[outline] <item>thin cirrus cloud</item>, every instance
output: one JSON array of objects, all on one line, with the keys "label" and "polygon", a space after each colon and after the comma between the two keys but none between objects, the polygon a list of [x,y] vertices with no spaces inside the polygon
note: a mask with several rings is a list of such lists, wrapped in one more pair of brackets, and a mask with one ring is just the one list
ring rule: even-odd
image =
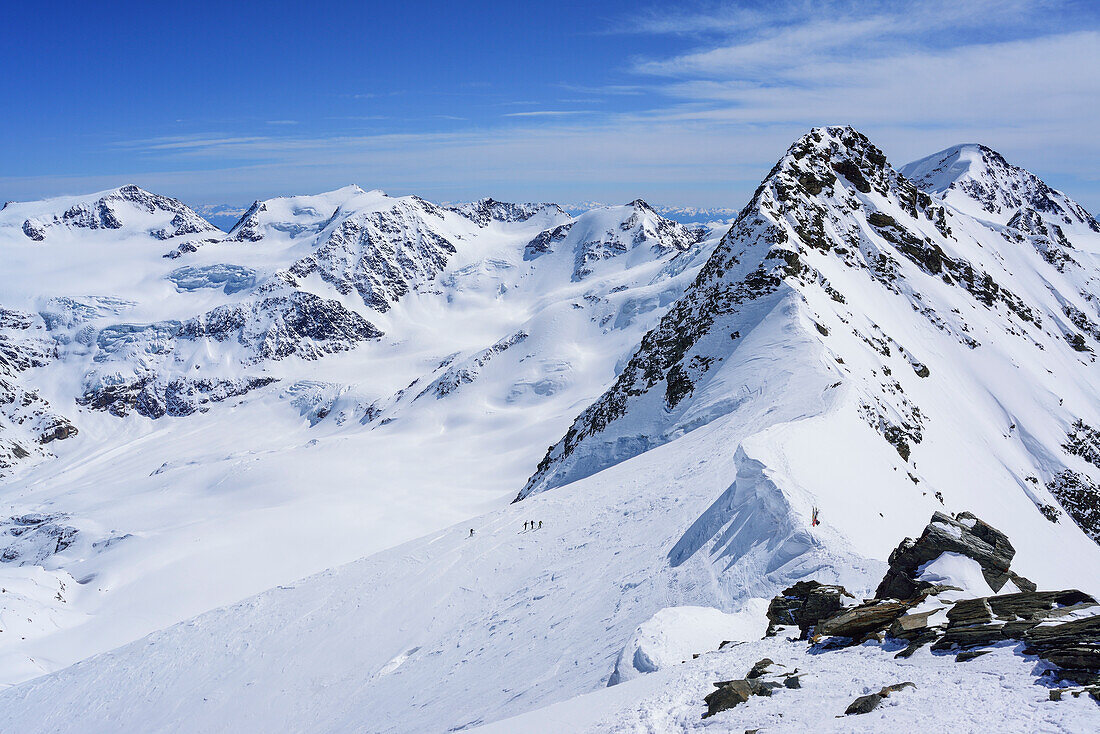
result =
[{"label": "thin cirrus cloud", "polygon": [[501,116],[505,117],[528,118],[543,117],[567,117],[581,115],[593,114],[593,110],[534,110],[521,112],[507,113]]}]

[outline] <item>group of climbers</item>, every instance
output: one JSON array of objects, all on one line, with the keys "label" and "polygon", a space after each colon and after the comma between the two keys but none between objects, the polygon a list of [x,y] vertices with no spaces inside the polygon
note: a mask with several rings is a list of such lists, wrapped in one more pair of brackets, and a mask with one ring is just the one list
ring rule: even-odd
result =
[{"label": "group of climbers", "polygon": [[[543,521],[539,520],[539,521],[530,520],[524,522],[524,532],[530,530],[534,531],[535,530],[542,529],[543,525]],[[468,537],[473,537],[475,534],[475,530],[471,527],[470,532]]]}]

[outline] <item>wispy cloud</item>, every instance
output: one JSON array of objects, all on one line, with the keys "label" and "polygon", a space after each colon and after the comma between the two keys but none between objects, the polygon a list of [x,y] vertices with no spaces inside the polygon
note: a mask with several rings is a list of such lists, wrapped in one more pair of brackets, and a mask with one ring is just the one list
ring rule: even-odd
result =
[{"label": "wispy cloud", "polygon": [[641,85],[634,85],[612,84],[595,86],[560,83],[558,87],[575,93],[602,96],[632,96],[644,94],[647,91],[648,87]]},{"label": "wispy cloud", "polygon": [[222,147],[246,145],[271,139],[264,136],[233,136],[214,134],[202,134],[183,136],[169,136],[116,142],[116,147],[138,149],[146,151],[185,151],[189,150],[202,151]]},{"label": "wispy cloud", "polygon": [[300,121],[287,119],[285,120],[267,120],[265,124],[272,125],[298,125]]},{"label": "wispy cloud", "polygon": [[508,113],[504,114],[503,117],[525,117],[529,118],[538,117],[564,117],[580,115],[593,114],[593,110],[536,110],[530,111]]}]

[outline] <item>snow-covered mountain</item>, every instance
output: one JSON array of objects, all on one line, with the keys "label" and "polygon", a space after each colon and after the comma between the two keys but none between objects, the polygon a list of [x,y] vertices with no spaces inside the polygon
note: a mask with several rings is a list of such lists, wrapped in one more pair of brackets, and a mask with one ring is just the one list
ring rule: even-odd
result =
[{"label": "snow-covered mountain", "polygon": [[1,226],[8,228],[18,226],[27,237],[38,243],[54,237],[70,237],[87,230],[115,230],[122,234],[132,236],[140,232],[160,240],[166,240],[185,235],[211,235],[219,230],[178,200],[150,193],[134,185],[128,185],[116,189],[80,197],[60,198],[28,203],[8,202],[0,211]]},{"label": "snow-covered mountain", "polygon": [[[1089,244],[1091,230],[1085,233],[1024,229],[1019,208],[1007,225],[976,220],[930,196],[888,166],[884,156],[862,135],[846,129],[817,129],[790,148],[725,236],[696,283],[648,335],[613,387],[580,417],[561,442],[551,449],[520,497],[575,481],[740,409],[771,409],[783,401],[748,398],[784,388],[783,374],[805,381],[807,373],[787,370],[769,375],[745,368],[745,363],[776,352],[771,339],[761,344],[758,329],[797,334],[805,360],[823,363],[839,382],[829,388],[842,404],[833,407],[862,421],[895,449],[913,489],[923,496],[922,481],[946,497],[956,486],[969,483],[940,468],[952,466],[952,452],[982,444],[1024,482],[1004,475],[996,487],[982,488],[998,495],[1012,482],[1040,510],[1059,518],[1057,496],[1067,481],[1076,487],[1096,486],[1096,468],[1062,445],[1091,430],[1099,418],[1089,397],[1099,386],[1094,381],[1100,317],[1094,295],[1100,284],[1092,256],[1073,246]],[[1091,516],[1078,515],[1087,533],[1100,534]],[[975,399],[966,414],[972,421],[960,419],[962,399]],[[1066,212],[1084,211],[1059,193]],[[844,514],[854,526],[871,518]],[[959,486],[958,493],[969,498],[976,488]],[[805,467],[822,483],[820,466]],[[955,170],[967,182],[975,170]],[[1077,513],[1077,502],[1065,501],[1065,510]]]},{"label": "snow-covered mountain", "polygon": [[[501,502],[530,471],[532,460],[613,377],[617,364],[685,288],[716,242],[660,218],[642,202],[592,211],[575,220],[551,205],[486,221],[412,197],[393,197],[353,186],[319,195],[256,202],[228,234],[210,230],[160,240],[161,219],[132,216],[115,204],[123,228],[79,234],[66,228],[36,241],[21,228],[27,211],[48,222],[76,206],[72,200],[10,205],[0,218],[3,250],[13,276],[0,287],[3,385],[0,466],[9,503],[0,569],[34,581],[9,597],[1,619],[21,633],[0,651],[0,670],[9,682],[59,666],[208,609],[449,525]],[[557,241],[531,260],[530,245],[576,225],[586,236]],[[514,214],[525,207],[493,203],[489,210]],[[78,201],[113,201],[111,192]]]},{"label": "snow-covered mountain", "polygon": [[[903,166],[899,171],[923,190],[935,194],[953,206],[980,219],[987,219],[1002,224],[1014,223],[1025,228],[1024,219],[1037,217],[1051,226],[1056,238],[1060,229],[1081,234],[1100,234],[1100,225],[1092,215],[1065,194],[1050,187],[1032,173],[1009,163],[997,152],[983,145],[965,144],[946,149]],[[1092,236],[1092,243],[1100,241]]]},{"label": "snow-covered mountain", "polygon": [[[672,222],[641,201],[569,215],[553,205],[510,205],[490,200],[449,208],[357,188],[256,202],[226,236],[179,234],[162,243],[146,224],[66,273],[26,249],[48,247],[0,214],[0,245],[22,277],[0,289],[5,354],[21,356],[11,384],[42,399],[38,416],[0,434],[31,444],[53,410],[68,421],[43,455],[10,462],[1,627],[24,639],[0,639],[0,672],[12,683],[112,650],[0,694],[20,731],[82,730],[278,729],[428,731],[465,729],[529,712],[512,730],[566,724],[577,713],[633,706],[623,730],[681,730],[692,709],[681,702],[713,662],[698,662],[677,677],[678,662],[722,641],[759,637],[768,600],[806,578],[843,586],[857,598],[872,597],[902,536],[917,536],[932,513],[971,511],[1012,538],[1012,570],[1044,588],[1100,592],[1100,409],[1095,354],[1100,345],[1096,222],[1075,202],[983,147],[960,146],[896,170],[867,138],[848,127],[815,128],[790,146],[728,229],[706,231]],[[943,702],[992,675],[1029,707],[1021,723],[1084,721],[1087,713],[1043,714],[1024,659],[999,651],[939,695]],[[926,650],[914,655],[912,673],[922,687],[952,673]],[[862,674],[889,675],[893,669],[866,651]],[[71,204],[25,205],[43,222]]]}]

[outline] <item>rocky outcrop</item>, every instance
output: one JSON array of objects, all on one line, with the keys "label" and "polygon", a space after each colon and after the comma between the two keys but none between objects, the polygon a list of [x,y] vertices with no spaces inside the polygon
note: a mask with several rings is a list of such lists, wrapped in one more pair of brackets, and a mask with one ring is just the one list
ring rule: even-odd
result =
[{"label": "rocky outcrop", "polygon": [[[18,466],[52,456],[46,445],[73,437],[78,433],[76,426],[66,417],[58,413],[38,391],[26,385],[21,375],[25,371],[48,364],[55,355],[55,344],[39,335],[43,326],[34,315],[8,309],[0,309],[0,477],[12,474]],[[36,323],[39,329],[31,329]]]},{"label": "rocky outcrop", "polygon": [[442,367],[442,373],[420,392],[416,396],[414,400],[430,394],[439,399],[454,393],[461,385],[474,382],[480,374],[482,369],[496,356],[525,341],[529,337],[525,331],[519,331],[501,340],[487,348],[458,363],[449,363]]},{"label": "rocky outcrop", "polygon": [[1095,542],[1100,543],[1100,489],[1089,476],[1069,469],[1064,469],[1053,476],[1046,484],[1048,490],[1061,507],[1081,530]]},{"label": "rocky outcrop", "polygon": [[875,598],[911,599],[934,585],[918,578],[920,568],[945,553],[958,553],[973,559],[981,566],[984,577],[994,591],[999,591],[1010,578],[1009,568],[1015,550],[1005,535],[968,513],[960,513],[955,519],[938,511],[917,540],[906,538],[889,556],[890,569],[876,591]]},{"label": "rocky outcrop", "polygon": [[[813,641],[828,649],[853,645],[872,639],[893,639],[907,644],[895,657],[907,657],[928,643],[937,651],[956,651],[959,663],[981,655],[982,649],[1008,641],[1023,642],[1025,654],[1036,655],[1051,665],[1053,677],[1085,685],[1100,684],[1100,605],[1095,598],[1078,590],[1036,591],[1034,585],[1008,570],[1014,550],[1004,534],[968,512],[951,517],[937,511],[919,539],[905,539],[891,555],[890,567],[874,599],[851,607],[839,603],[849,594],[841,587],[826,586],[813,581],[800,582],[774,598],[769,608],[769,636],[785,625],[799,625],[805,639],[810,630]],[[946,553],[962,555],[978,564],[991,587],[1000,590],[1010,581],[1022,592],[959,599],[961,587],[933,584],[919,579],[918,570]],[[823,615],[805,613],[806,602],[816,595],[829,600],[815,609],[831,609]],[[896,589],[901,598],[887,598]]]},{"label": "rocky outcrop", "polygon": [[1036,212],[1052,222],[1082,225],[1095,232],[1100,232],[1100,224],[1080,205],[1061,192],[1050,187],[1032,173],[1009,163],[997,152],[983,145],[968,144],[947,149],[904,166],[900,171],[923,190],[951,198],[952,193],[957,193],[977,203],[986,214],[1005,220],[1014,220],[1020,210]]},{"label": "rocky outcrop", "polygon": [[0,520],[0,562],[18,565],[40,565],[51,556],[62,552],[71,546],[77,537],[78,530],[64,522],[68,516],[61,513],[30,513]]},{"label": "rocky outcrop", "polygon": [[906,602],[890,600],[875,600],[837,613],[822,620],[815,629],[815,637],[837,636],[859,641],[870,635],[885,630],[896,620],[908,611],[912,605]]},{"label": "rocky outcrop", "polygon": [[[100,329],[90,341],[94,346],[93,367],[85,374],[83,390],[77,403],[120,416],[136,414],[151,418],[184,416],[208,410],[211,405],[273,383],[275,378],[260,375],[218,374],[198,376],[191,372],[179,374],[177,365],[188,361],[178,356],[181,348],[192,349],[186,343],[207,339],[227,346],[229,356],[246,368],[267,361],[273,361],[296,357],[310,361],[347,350],[383,335],[371,323],[336,300],[329,300],[300,289],[286,275],[276,275],[239,302],[220,306],[185,322],[169,321],[146,324],[111,324]],[[250,272],[220,269],[212,274],[198,268],[181,273],[182,282],[233,289],[240,278],[252,278]]]},{"label": "rocky outcrop", "polygon": [[708,709],[702,718],[707,718],[746,702],[753,696],[771,696],[774,689],[782,687],[780,683],[755,679],[739,679],[715,683],[717,690],[706,696],[705,699]]},{"label": "rocky outcrop", "polygon": [[178,337],[189,340],[209,338],[219,342],[234,340],[248,350],[248,364],[270,359],[277,360],[293,356],[311,360],[330,354],[349,350],[363,342],[379,338],[383,333],[357,313],[348,309],[336,300],[324,299],[312,293],[273,282],[256,290],[255,296],[240,304],[221,306],[181,324]]},{"label": "rocky outcrop", "polygon": [[219,378],[202,378],[176,377],[168,379],[155,373],[146,373],[113,383],[89,385],[77,400],[78,404],[97,410],[105,411],[121,418],[132,413],[154,419],[166,416],[179,417],[209,410],[211,405],[268,385],[276,381],[273,377]]},{"label": "rocky outcrop", "polygon": [[574,224],[570,222],[541,232],[528,242],[524,249],[523,260],[528,261],[533,260],[551,251],[554,244],[565,240]]},{"label": "rocky outcrop", "polygon": [[844,608],[846,600],[853,604],[856,600],[841,586],[822,584],[813,580],[796,583],[771,600],[767,614],[769,622],[767,636],[777,635],[778,627],[788,625],[797,626],[801,633],[801,639],[806,639],[821,619],[831,616]]},{"label": "rocky outcrop", "polygon": [[1035,655],[1057,666],[1059,677],[1084,685],[1100,685],[1100,613],[1093,600],[1092,609],[1094,616],[1063,622],[1059,624],[1040,624],[1030,627],[1022,636],[1026,644],[1025,653]]},{"label": "rocky outcrop", "polygon": [[1049,592],[1028,592],[962,600],[955,603],[946,613],[948,625],[932,649],[941,650],[989,645],[1005,640],[1019,640],[1032,628],[1042,624],[1057,624],[1058,620],[1070,614],[1091,610],[1100,614],[1095,598],[1076,590]]},{"label": "rocky outcrop", "polygon": [[570,231],[574,252],[573,281],[581,282],[594,272],[599,262],[613,258],[639,247],[649,247],[656,256],[688,250],[700,240],[700,230],[692,230],[677,222],[660,217],[646,202],[639,199],[630,203],[627,216],[611,226],[603,220],[604,211],[594,210],[579,217]]}]

